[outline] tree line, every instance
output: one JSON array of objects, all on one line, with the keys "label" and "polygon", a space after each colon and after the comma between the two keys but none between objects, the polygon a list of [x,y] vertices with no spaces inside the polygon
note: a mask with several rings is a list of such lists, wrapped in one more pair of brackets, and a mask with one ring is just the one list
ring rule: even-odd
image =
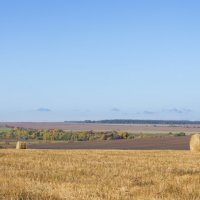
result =
[{"label": "tree line", "polygon": [[101,132],[87,131],[81,131],[77,132],[67,131],[57,129],[41,130],[31,129],[17,128],[13,128],[13,129],[3,132],[5,131],[0,132],[0,139],[6,139],[27,140],[36,140],[57,141],[79,141],[100,140],[104,140],[125,139],[129,139],[134,137],[130,135],[126,132],[120,131],[122,132],[112,131]]},{"label": "tree line", "polygon": [[92,120],[78,121],[65,121],[65,123],[89,123],[106,124],[152,124],[156,125],[156,124],[175,125],[180,125],[195,124],[199,124],[200,126],[200,121],[196,121],[182,120],[140,120],[124,119],[114,119],[110,120],[100,120],[96,121]]}]

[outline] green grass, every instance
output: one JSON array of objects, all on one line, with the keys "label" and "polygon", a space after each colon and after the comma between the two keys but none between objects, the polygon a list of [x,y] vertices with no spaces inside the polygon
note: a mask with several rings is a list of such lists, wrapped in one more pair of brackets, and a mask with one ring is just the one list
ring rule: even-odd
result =
[{"label": "green grass", "polygon": [[9,128],[0,128],[0,132],[8,132],[12,129]]}]

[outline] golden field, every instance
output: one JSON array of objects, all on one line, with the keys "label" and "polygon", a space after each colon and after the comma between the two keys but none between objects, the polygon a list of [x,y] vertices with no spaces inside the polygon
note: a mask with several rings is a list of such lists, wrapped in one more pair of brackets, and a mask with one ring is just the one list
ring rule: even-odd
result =
[{"label": "golden field", "polygon": [[72,150],[68,151],[60,150],[0,150],[0,199],[17,200],[30,199],[47,200],[51,199],[84,200],[98,200],[102,199],[117,200],[161,200],[200,200],[200,154],[187,151],[123,151],[115,150],[111,151],[103,150]]}]

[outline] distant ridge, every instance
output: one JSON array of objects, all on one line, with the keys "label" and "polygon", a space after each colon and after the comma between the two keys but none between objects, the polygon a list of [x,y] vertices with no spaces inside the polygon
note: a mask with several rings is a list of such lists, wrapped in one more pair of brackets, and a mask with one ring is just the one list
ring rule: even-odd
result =
[{"label": "distant ridge", "polygon": [[88,123],[105,124],[156,124],[154,125],[159,124],[174,125],[178,125],[195,124],[199,124],[200,126],[200,121],[181,120],[140,120],[124,119],[112,119],[110,120],[96,120],[98,121],[93,120],[77,121],[63,121],[66,123]]}]

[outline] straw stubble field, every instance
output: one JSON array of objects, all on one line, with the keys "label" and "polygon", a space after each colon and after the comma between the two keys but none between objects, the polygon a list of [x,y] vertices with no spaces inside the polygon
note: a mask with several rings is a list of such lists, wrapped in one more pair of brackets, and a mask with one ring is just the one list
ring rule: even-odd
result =
[{"label": "straw stubble field", "polygon": [[89,200],[93,199],[97,200],[104,199],[126,200],[130,199],[145,200],[156,200],[160,199],[171,200],[200,200],[200,154],[187,151],[140,151],[98,150],[67,150],[69,151],[59,150],[55,151],[49,150],[0,150],[0,199],[60,199]]}]

